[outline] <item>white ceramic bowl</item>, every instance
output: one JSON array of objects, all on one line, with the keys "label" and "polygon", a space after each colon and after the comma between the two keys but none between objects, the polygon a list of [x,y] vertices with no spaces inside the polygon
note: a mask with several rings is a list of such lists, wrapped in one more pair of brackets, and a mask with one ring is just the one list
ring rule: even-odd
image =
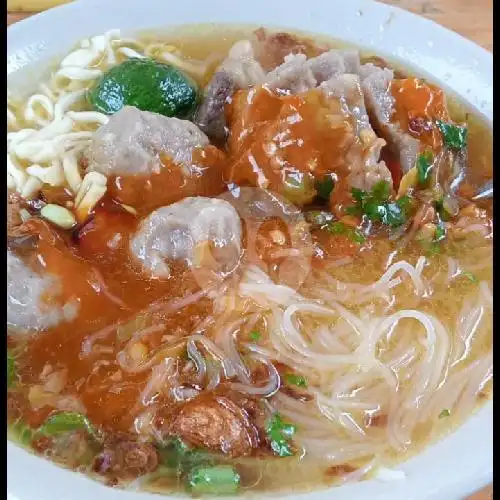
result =
[{"label": "white ceramic bowl", "polygon": [[[79,39],[119,27],[124,33],[190,23],[222,23],[253,24],[293,28],[323,34],[370,49],[380,55],[402,63],[458,95],[493,124],[493,75],[492,54],[434,23],[401,10],[367,0],[253,0],[238,2],[222,0],[81,0],[35,16],[8,28],[7,66],[9,86],[30,86],[40,75],[38,71],[46,62],[70,49]],[[383,500],[460,500],[492,480],[493,411],[490,403],[454,433],[401,466],[407,478],[388,482],[373,480],[345,486],[336,489],[287,497],[305,500]],[[59,468],[28,453],[8,441],[7,456],[7,478],[9,500],[150,500],[155,496],[107,488],[82,476]]]}]

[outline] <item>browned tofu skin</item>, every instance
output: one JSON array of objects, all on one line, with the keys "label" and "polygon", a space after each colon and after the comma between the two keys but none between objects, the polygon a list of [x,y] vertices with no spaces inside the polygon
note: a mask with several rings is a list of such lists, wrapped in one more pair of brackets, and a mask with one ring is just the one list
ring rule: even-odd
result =
[{"label": "browned tofu skin", "polygon": [[192,446],[205,448],[217,452],[221,452],[233,457],[249,455],[259,445],[258,432],[250,420],[246,412],[241,409],[227,397],[218,395],[208,394],[197,398],[185,404],[172,422],[170,429],[170,433],[177,436]]}]

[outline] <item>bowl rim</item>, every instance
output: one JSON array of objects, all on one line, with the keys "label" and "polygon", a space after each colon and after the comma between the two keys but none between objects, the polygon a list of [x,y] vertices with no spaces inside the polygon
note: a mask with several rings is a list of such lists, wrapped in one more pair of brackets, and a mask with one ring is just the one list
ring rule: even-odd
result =
[{"label": "bowl rim", "polygon": [[[291,8],[299,0],[255,0],[230,7],[225,0],[188,0],[167,6],[163,0],[78,0],[35,15],[7,28],[7,65],[8,83],[14,83],[33,68],[70,49],[72,44],[85,36],[102,33],[108,29],[121,28],[124,33],[193,23],[240,24],[275,26],[327,35],[354,44],[400,63],[433,80],[462,99],[493,126],[493,55],[485,49],[434,22],[395,7],[369,0],[352,0],[345,2],[326,0],[309,0],[306,12]],[[458,500],[491,482],[493,476],[492,451],[493,403],[489,402],[457,430],[400,467],[406,474],[406,479],[389,483],[373,480],[335,488],[335,496],[341,500],[367,499],[382,500]],[[67,471],[33,455],[8,441],[7,446],[7,493],[9,500],[67,500],[85,500],[94,495],[103,500],[153,500],[150,494],[125,492],[108,488],[77,474]],[[328,500],[332,489],[302,494],[293,493],[285,497],[306,500]],[[26,481],[24,472],[29,468],[30,480]],[[475,458],[466,462],[463,456]]]}]

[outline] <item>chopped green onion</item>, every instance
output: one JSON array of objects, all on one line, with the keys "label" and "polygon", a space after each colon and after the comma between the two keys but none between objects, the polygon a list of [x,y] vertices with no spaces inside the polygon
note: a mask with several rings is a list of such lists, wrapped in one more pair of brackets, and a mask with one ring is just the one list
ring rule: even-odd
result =
[{"label": "chopped green onion", "polygon": [[442,220],[447,220],[447,218],[444,207],[444,198],[440,198],[440,199],[435,201],[434,204],[436,211],[439,215]]},{"label": "chopped green onion", "polygon": [[14,359],[10,353],[11,352],[7,351],[7,388],[10,388],[15,376],[15,363]]},{"label": "chopped green onion", "polygon": [[424,186],[428,182],[434,159],[433,155],[431,151],[425,151],[418,156],[416,165],[417,169],[419,184]]},{"label": "chopped green onion", "polygon": [[342,222],[335,222],[327,225],[326,228],[330,233],[335,234],[341,234],[345,235],[352,241],[359,244],[363,243],[366,239],[364,235],[357,229],[350,226]]},{"label": "chopped green onion", "polygon": [[310,173],[292,172],[287,175],[283,182],[283,195],[291,202],[301,206],[311,202],[315,198],[316,192],[314,185],[314,178]]},{"label": "chopped green onion", "polygon": [[307,383],[306,378],[300,375],[296,375],[291,373],[287,373],[285,376],[285,379],[288,384],[297,386],[298,387],[307,387]]},{"label": "chopped green onion", "polygon": [[158,446],[158,453],[163,463],[167,466],[171,468],[177,468],[182,462],[186,453],[187,453],[189,449],[187,445],[179,438],[176,437],[171,440],[164,446]]},{"label": "chopped green onion", "polygon": [[434,239],[435,242],[439,242],[445,238],[446,236],[446,231],[444,225],[440,221],[436,227],[436,229]]},{"label": "chopped green onion", "polygon": [[381,203],[389,199],[390,194],[390,190],[388,182],[384,181],[378,181],[373,187],[371,193],[371,197],[373,201]]},{"label": "chopped green onion", "polygon": [[410,208],[411,204],[411,200],[410,196],[406,195],[404,195],[397,199],[395,203],[402,209],[407,210]]},{"label": "chopped green onion", "polygon": [[249,336],[251,340],[256,342],[260,340],[261,338],[261,334],[259,331],[255,330],[251,332]]},{"label": "chopped green onion", "polygon": [[196,466],[208,466],[212,464],[213,458],[211,454],[205,450],[189,448],[180,438],[175,437],[163,446],[158,446],[158,452],[162,461],[167,467],[177,469],[184,473]]},{"label": "chopped green onion", "polygon": [[441,251],[440,242],[446,238],[446,230],[442,221],[439,221],[436,227],[435,234],[433,239],[428,250],[431,255],[435,255]]},{"label": "chopped green onion", "polygon": [[281,457],[293,456],[293,452],[290,445],[290,441],[296,430],[296,428],[293,424],[283,421],[279,413],[274,413],[271,419],[266,426],[266,431],[270,441],[271,447],[275,454]]},{"label": "chopped green onion", "polygon": [[443,139],[445,145],[453,149],[460,150],[464,149],[467,145],[467,136],[468,132],[466,127],[461,126],[451,123],[446,123],[440,120],[436,121],[437,126],[441,132]]},{"label": "chopped green onion", "polygon": [[396,227],[400,226],[405,223],[407,218],[406,214],[407,208],[409,205],[409,197],[405,195],[394,202],[388,203],[385,206],[385,211],[381,213],[381,218],[380,222],[384,224],[392,227]]},{"label": "chopped green onion", "polygon": [[452,414],[451,413],[449,409],[443,409],[440,413],[438,417],[440,419],[447,417],[448,417]]},{"label": "chopped green onion", "polygon": [[82,430],[86,430],[90,435],[94,436],[96,435],[96,431],[87,417],[77,412],[62,412],[51,416],[50,416],[38,430],[38,432],[44,435],[51,436],[66,432]]},{"label": "chopped green onion", "polygon": [[462,275],[469,279],[472,283],[477,283],[478,281],[477,277],[472,273],[468,271],[462,271]]},{"label": "chopped green onion", "polygon": [[426,250],[429,255],[432,256],[437,254],[441,252],[441,247],[440,243],[446,238],[446,230],[442,222],[440,220],[436,226],[434,235],[431,241],[424,240],[420,241],[421,246]]},{"label": "chopped green onion", "polygon": [[193,469],[188,476],[188,484],[192,493],[197,494],[227,495],[236,493],[240,485],[240,477],[233,467],[228,465],[219,465],[212,467],[204,467]]},{"label": "chopped green onion", "polygon": [[334,180],[332,175],[325,175],[322,180],[317,180],[315,186],[317,192],[317,196],[322,199],[328,201],[333,190],[334,186]]},{"label": "chopped green onion", "polygon": [[358,203],[362,203],[366,197],[368,193],[358,188],[353,187],[351,190],[351,193],[354,200]]},{"label": "chopped green onion", "polygon": [[13,425],[12,430],[14,435],[20,444],[24,446],[30,446],[33,438],[33,430],[20,420]]},{"label": "chopped green onion", "polygon": [[202,449],[190,449],[184,456],[181,465],[183,471],[186,472],[196,467],[203,466],[207,467],[212,465],[214,461],[214,456],[210,451]]},{"label": "chopped green onion", "polygon": [[162,480],[166,479],[178,481],[178,471],[170,467],[163,465],[159,465],[154,471],[144,476],[145,481],[148,485],[158,480]]},{"label": "chopped green onion", "polygon": [[409,196],[405,195],[394,201],[389,201],[390,190],[389,185],[386,181],[379,181],[374,186],[371,192],[366,192],[356,188],[352,188],[351,193],[353,198],[356,202],[354,206],[347,207],[346,211],[348,214],[361,216],[364,215],[370,220],[394,227],[402,225],[407,220],[407,211],[410,205],[410,200]]},{"label": "chopped green onion", "polygon": [[441,220],[447,221],[456,214],[451,207],[454,202],[449,197],[446,199],[442,197],[434,202],[434,206]]}]

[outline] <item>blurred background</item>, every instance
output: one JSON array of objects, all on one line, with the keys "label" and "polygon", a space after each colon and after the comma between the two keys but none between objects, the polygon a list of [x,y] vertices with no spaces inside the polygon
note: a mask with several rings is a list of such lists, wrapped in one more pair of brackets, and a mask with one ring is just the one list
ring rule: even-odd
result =
[{"label": "blurred background", "polygon": [[471,40],[492,52],[493,50],[493,0],[382,0],[378,0],[383,3],[390,4],[407,10],[433,20]]},{"label": "blurred background", "polygon": [[[493,0],[378,0],[384,3],[394,5],[431,19],[473,41],[489,51],[493,51]],[[67,3],[72,0],[7,0],[7,25],[11,24],[36,13],[61,4]],[[491,486],[466,499],[470,500],[493,500],[493,487]]]},{"label": "blurred background", "polygon": [[[449,28],[474,41],[492,52],[493,46],[493,0],[378,0],[384,3],[394,5],[431,19]],[[7,22],[10,24],[35,13],[72,0],[7,0]]]}]

